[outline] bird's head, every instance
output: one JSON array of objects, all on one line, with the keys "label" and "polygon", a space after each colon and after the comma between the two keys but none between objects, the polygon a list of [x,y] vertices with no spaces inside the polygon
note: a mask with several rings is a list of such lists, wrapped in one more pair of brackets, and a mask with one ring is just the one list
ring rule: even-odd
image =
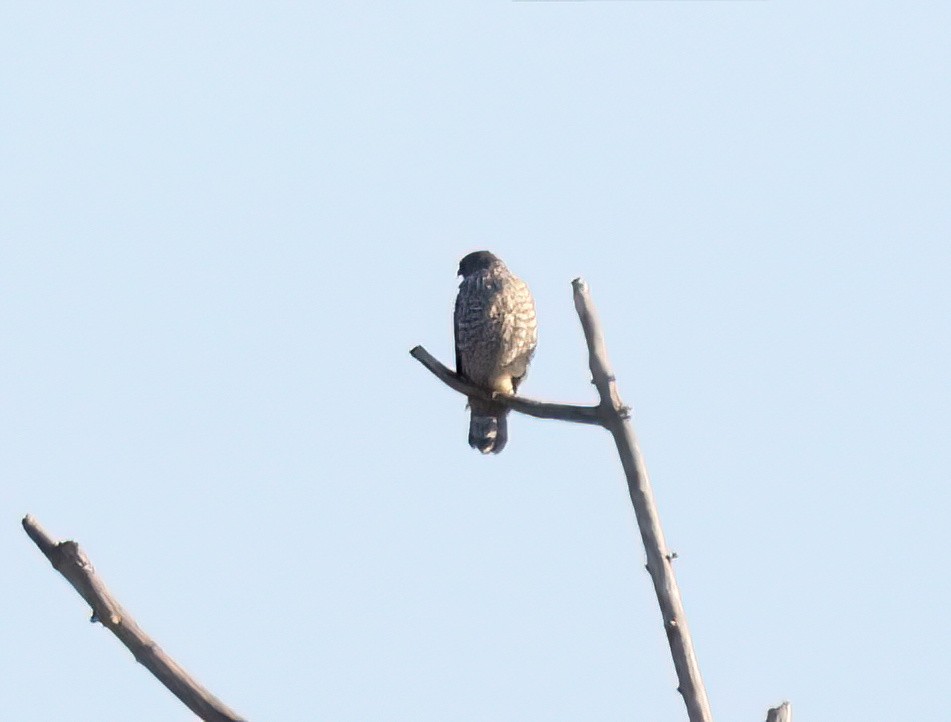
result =
[{"label": "bird's head", "polygon": [[464,277],[476,272],[489,268],[492,264],[501,263],[501,260],[491,252],[482,250],[470,253],[461,259],[457,273],[457,275]]}]

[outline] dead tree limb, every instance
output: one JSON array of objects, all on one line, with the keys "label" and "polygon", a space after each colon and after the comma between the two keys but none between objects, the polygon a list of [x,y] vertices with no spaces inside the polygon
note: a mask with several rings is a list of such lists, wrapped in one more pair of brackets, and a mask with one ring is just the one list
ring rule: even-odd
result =
[{"label": "dead tree limb", "polygon": [[652,579],[660,608],[679,683],[678,690],[683,696],[690,722],[712,722],[712,716],[688,628],[686,617],[672,566],[672,557],[666,545],[646,468],[630,419],[629,408],[621,401],[606,350],[602,331],[587,285],[580,279],[574,279],[573,284],[575,306],[587,342],[592,380],[601,399],[597,407],[579,407],[538,402],[515,396],[493,395],[468,383],[433,359],[422,347],[415,347],[410,353],[445,383],[460,393],[488,397],[517,411],[538,417],[560,419],[600,425],[612,433],[627,479],[629,491],[647,558],[647,569]]},{"label": "dead tree limb", "polygon": [[52,564],[69,582],[93,610],[92,621],[98,621],[115,634],[132,653],[136,660],[144,666],[191,710],[206,722],[245,722],[242,718],[226,706],[193,678],[161,649],[135,622],[113,597],[95,571],[91,562],[75,541],[55,542],[31,515],[21,520],[25,531]]},{"label": "dead tree limb", "polygon": [[791,704],[788,701],[775,708],[771,708],[768,712],[766,722],[792,722]]},{"label": "dead tree limb", "polygon": [[542,402],[519,396],[509,396],[489,391],[474,385],[449,369],[431,355],[421,346],[416,346],[409,353],[441,380],[456,391],[465,395],[498,402],[512,409],[537,418],[553,419],[586,424],[603,425],[598,406],[582,406]]},{"label": "dead tree limb", "polygon": [[659,604],[679,683],[678,689],[684,698],[690,722],[712,722],[712,715],[693,646],[672,564],[673,558],[667,547],[644,460],[630,418],[629,409],[622,403],[607,353],[599,320],[587,285],[579,278],[572,282],[574,293],[574,302],[588,345],[590,371],[601,400],[600,406],[605,426],[613,436],[627,480],[629,491],[647,558],[647,569],[651,576]]}]

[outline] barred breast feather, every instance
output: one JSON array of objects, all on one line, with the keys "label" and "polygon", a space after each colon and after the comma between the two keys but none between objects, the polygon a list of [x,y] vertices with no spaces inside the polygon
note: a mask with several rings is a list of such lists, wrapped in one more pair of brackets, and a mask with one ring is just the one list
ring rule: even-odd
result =
[{"label": "barred breast feather", "polygon": [[[534,302],[527,285],[508,270],[504,263],[492,254],[483,251],[467,255],[460,264],[461,282],[455,308],[456,370],[473,383],[499,393],[514,394],[525,376],[537,344],[537,326]],[[485,453],[501,451],[507,440],[506,417],[508,410],[498,404],[470,398],[471,419],[469,444]]]}]

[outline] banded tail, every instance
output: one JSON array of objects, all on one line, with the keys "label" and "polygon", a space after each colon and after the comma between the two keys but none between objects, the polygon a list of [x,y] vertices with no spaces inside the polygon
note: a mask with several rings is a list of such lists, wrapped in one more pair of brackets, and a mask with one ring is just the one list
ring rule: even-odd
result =
[{"label": "banded tail", "polygon": [[470,399],[470,408],[469,445],[484,454],[501,452],[507,442],[507,423],[508,409],[501,405],[477,399]]}]

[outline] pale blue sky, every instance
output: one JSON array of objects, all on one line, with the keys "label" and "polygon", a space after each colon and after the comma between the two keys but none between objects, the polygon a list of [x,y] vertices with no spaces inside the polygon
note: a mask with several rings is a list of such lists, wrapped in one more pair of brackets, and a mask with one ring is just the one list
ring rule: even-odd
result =
[{"label": "pale blue sky", "polygon": [[624,399],[633,406],[715,715],[721,721],[762,720],[767,707],[789,697],[799,720],[943,720],[950,637],[951,327],[951,5],[866,2],[354,3],[6,3],[0,11],[0,331],[0,562],[7,573],[0,636],[0,709],[17,722],[191,719],[185,708],[133,661],[24,536],[18,519],[31,512],[58,537],[78,539],[121,601],[168,652],[249,720],[619,720],[682,721],[684,714],[619,466],[606,432],[514,417],[505,453],[487,459],[467,448],[464,400],[437,382],[406,354],[418,342],[451,364],[451,316],[457,259],[472,249],[495,250],[535,291],[541,342],[524,393],[561,402],[593,399],[569,281],[584,276],[600,309]]}]

